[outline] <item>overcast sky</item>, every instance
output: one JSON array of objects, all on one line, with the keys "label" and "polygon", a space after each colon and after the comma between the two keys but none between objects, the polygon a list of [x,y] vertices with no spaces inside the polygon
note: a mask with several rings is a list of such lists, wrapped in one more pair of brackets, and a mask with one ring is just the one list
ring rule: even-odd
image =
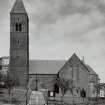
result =
[{"label": "overcast sky", "polygon": [[[85,63],[89,64],[99,75],[101,79],[101,80],[105,82],[105,0],[23,0],[30,19],[30,59],[69,59],[74,52],[78,55],[81,60],[84,55],[85,59]],[[9,24],[10,22],[9,13],[13,5],[15,0],[0,0],[0,52],[0,56],[8,56],[9,54],[10,43],[9,45],[10,38],[10,34],[9,28],[10,30]]]}]

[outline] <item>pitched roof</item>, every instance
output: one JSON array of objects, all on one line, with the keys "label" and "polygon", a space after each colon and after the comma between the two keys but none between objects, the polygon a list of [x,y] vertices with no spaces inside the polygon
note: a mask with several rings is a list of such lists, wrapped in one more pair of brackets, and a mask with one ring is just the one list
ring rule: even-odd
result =
[{"label": "pitched roof", "polygon": [[93,67],[91,67],[83,62],[83,61],[79,59],[77,55],[74,53],[71,58],[73,59],[73,57],[77,58],[81,63],[90,73],[90,74],[94,74],[97,75],[97,73],[91,68]]},{"label": "pitched roof", "polygon": [[85,67],[85,71],[86,69],[89,73],[90,72],[84,63],[80,60],[78,56],[74,53],[70,58],[64,65],[61,69],[61,71],[64,67],[65,69],[65,66],[70,65],[68,66],[72,65],[70,66],[75,65],[81,64]]},{"label": "pitched roof", "polygon": [[13,7],[11,11],[11,13],[28,13],[26,11],[22,0],[16,0]]},{"label": "pitched roof", "polygon": [[29,65],[29,73],[32,74],[38,73],[39,74],[57,74],[58,72],[65,63],[67,61],[63,60],[30,60]]},{"label": "pitched roof", "polygon": [[[42,74],[57,74],[59,71],[60,73],[60,71],[65,65],[69,63],[69,65],[72,60],[76,61],[74,59],[77,59],[79,62],[80,63],[85,67],[88,72],[90,72],[90,74],[96,74],[96,73],[90,66],[83,63],[78,57],[75,53],[74,53],[67,62],[67,60],[30,60],[29,63],[29,73],[32,74],[37,74],[35,73]],[[74,62],[76,63],[78,62]]]},{"label": "pitched roof", "polygon": [[95,71],[88,65],[86,65],[86,66],[90,72],[90,74],[94,74],[97,75]]}]

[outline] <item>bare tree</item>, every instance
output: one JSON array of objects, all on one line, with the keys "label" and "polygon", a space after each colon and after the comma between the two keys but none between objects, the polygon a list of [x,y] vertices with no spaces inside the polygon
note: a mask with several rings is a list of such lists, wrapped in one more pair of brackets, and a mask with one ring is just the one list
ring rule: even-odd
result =
[{"label": "bare tree", "polygon": [[69,89],[70,91],[73,95],[73,88],[72,84],[73,86],[73,81],[70,79],[58,78],[57,81],[57,83],[61,90],[62,95],[64,98],[64,96]]}]

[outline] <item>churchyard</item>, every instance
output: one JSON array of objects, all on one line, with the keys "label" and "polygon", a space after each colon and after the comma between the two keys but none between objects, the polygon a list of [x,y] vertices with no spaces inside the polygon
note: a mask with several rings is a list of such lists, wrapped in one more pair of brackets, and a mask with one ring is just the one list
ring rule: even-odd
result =
[{"label": "churchyard", "polygon": [[[19,90],[21,89],[17,90],[11,91],[11,95],[8,94],[8,90],[6,89],[2,89],[2,92],[0,92],[0,105],[27,105],[25,104],[30,105],[105,105],[105,98],[81,98],[76,99],[76,98],[73,99],[69,97],[59,97],[59,98],[57,97],[53,98],[55,97],[48,98],[48,97],[46,98],[43,94],[43,93],[37,91],[31,92],[33,91],[29,91],[28,94],[27,92],[28,96],[26,96],[26,91],[24,90]],[[3,95],[2,93],[3,91]]]}]

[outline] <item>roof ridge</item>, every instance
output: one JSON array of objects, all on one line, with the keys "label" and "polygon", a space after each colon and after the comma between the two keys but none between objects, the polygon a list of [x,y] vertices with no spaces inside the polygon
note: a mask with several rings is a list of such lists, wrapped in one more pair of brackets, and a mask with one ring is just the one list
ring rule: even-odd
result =
[{"label": "roof ridge", "polygon": [[30,59],[30,61],[68,61],[65,59],[66,60],[62,59]]}]

